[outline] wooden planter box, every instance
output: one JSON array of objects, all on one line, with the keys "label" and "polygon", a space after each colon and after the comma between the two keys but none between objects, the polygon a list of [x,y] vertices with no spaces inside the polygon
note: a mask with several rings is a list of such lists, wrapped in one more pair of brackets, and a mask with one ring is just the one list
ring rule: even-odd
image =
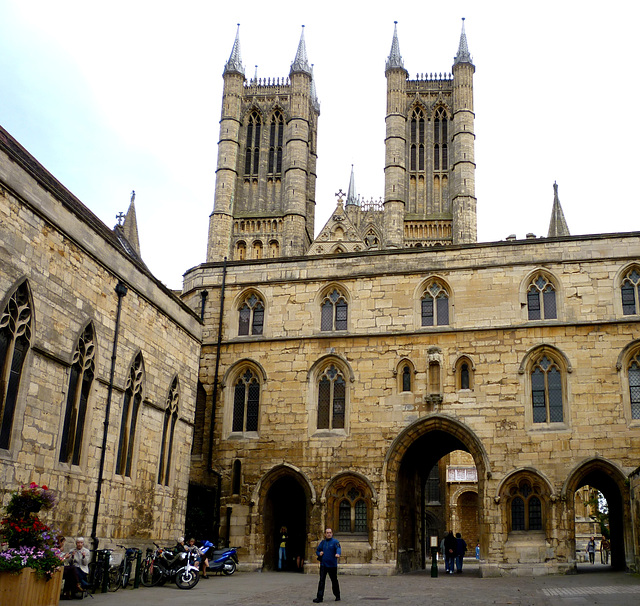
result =
[{"label": "wooden planter box", "polygon": [[55,572],[51,580],[44,580],[38,577],[33,569],[25,568],[18,575],[7,572],[0,572],[0,605],[5,606],[58,606],[60,599],[61,588],[63,573],[62,568]]}]

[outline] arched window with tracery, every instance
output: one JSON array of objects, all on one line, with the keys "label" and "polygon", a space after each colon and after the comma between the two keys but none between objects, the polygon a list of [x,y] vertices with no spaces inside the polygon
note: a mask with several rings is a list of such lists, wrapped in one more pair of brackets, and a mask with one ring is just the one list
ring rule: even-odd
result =
[{"label": "arched window with tracery", "polygon": [[349,474],[338,479],[330,488],[327,495],[328,515],[328,522],[337,534],[359,535],[363,538],[368,537],[370,528],[371,510],[371,491],[364,481]]},{"label": "arched window with tracery", "polygon": [[260,116],[257,111],[253,111],[249,116],[247,124],[247,131],[245,155],[245,175],[257,175],[259,170],[259,160],[261,137],[261,128],[262,124]]},{"label": "arched window with tracery", "polygon": [[164,418],[158,477],[158,484],[169,486],[171,464],[174,440],[175,428],[178,418],[179,391],[178,378],[174,377],[167,398]]},{"label": "arched window with tracery", "polygon": [[631,413],[631,418],[635,420],[640,419],[640,349],[632,359],[631,359],[627,369],[630,399]]},{"label": "arched window with tracery", "polygon": [[254,293],[252,293],[244,299],[239,308],[239,318],[238,333],[240,336],[253,335],[262,335],[264,326],[264,302]]},{"label": "arched window with tracery", "polygon": [[344,429],[345,425],[346,393],[346,382],[343,374],[335,365],[330,364],[321,375],[318,382],[318,392],[317,429]]},{"label": "arched window with tracery", "polygon": [[424,291],[421,302],[421,322],[422,326],[441,326],[449,324],[449,294],[445,286],[438,280],[431,280],[427,285]]},{"label": "arched window with tracery", "polygon": [[86,326],[80,337],[72,359],[61,443],[59,461],[76,465],[80,465],[80,460],[88,403],[95,372],[95,337],[93,325],[91,323]]},{"label": "arched window with tracery", "polygon": [[532,413],[532,419],[534,423],[545,423],[562,422],[564,417],[563,412],[563,385],[561,368],[556,361],[545,353],[538,358],[533,365],[531,373]]},{"label": "arched window with tracery", "polygon": [[232,432],[254,432],[258,430],[260,395],[260,384],[257,376],[251,369],[247,368],[236,380],[234,388],[234,398],[232,428]]},{"label": "arched window with tracery", "polygon": [[144,368],[142,354],[138,353],[130,368],[126,383],[122,409],[120,432],[117,452],[116,469],[116,474],[130,478],[131,474],[138,416],[143,394]]},{"label": "arched window with tracery", "polygon": [[622,306],[624,315],[635,315],[640,314],[640,270],[635,266],[628,270],[622,280],[621,287]]},{"label": "arched window with tracery", "polygon": [[525,479],[510,488],[509,495],[510,527],[511,531],[534,531],[543,529],[543,503],[540,486],[532,484],[529,480]]},{"label": "arched window with tracery", "polygon": [[334,288],[330,293],[325,296],[321,305],[321,331],[338,331],[347,329],[347,314],[348,306],[346,298],[341,292]]},{"label": "arched window with tracery", "polygon": [[530,282],[527,292],[528,320],[557,319],[556,296],[556,289],[553,283],[543,274],[536,274]]},{"label": "arched window with tracery", "polygon": [[271,118],[269,139],[270,139],[268,170],[269,174],[280,174],[282,170],[283,136],[284,136],[284,118],[281,112],[276,111]]},{"label": "arched window with tracery", "polygon": [[25,280],[15,291],[11,296],[0,317],[0,449],[8,449],[10,445],[14,418],[17,402],[20,380],[25,359],[31,343],[33,311],[27,283]]},{"label": "arched window with tracery", "polygon": [[416,172],[425,170],[425,121],[423,109],[418,107],[413,110],[410,122],[410,171]]},{"label": "arched window with tracery", "polygon": [[441,171],[446,171],[448,168],[448,159],[447,155],[448,143],[448,121],[447,114],[444,108],[440,107],[435,112],[433,125],[434,131],[434,170]]}]

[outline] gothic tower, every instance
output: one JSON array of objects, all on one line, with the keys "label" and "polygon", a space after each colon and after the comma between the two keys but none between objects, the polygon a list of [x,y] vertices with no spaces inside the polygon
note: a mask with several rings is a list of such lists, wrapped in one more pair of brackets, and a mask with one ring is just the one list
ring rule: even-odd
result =
[{"label": "gothic tower", "polygon": [[266,78],[246,80],[240,54],[239,31],[236,36],[231,54],[223,72],[224,83],[214,209],[210,217],[207,262],[221,261],[225,257],[236,260],[301,255],[305,253],[313,239],[315,203],[317,121],[319,114],[319,105],[315,91],[312,70],[308,62],[303,31],[288,78]]},{"label": "gothic tower", "polygon": [[415,80],[410,80],[400,55],[396,23],[390,54],[386,62],[387,92],[385,175],[385,247],[426,246],[476,242],[476,216],[473,111],[473,74],[475,70],[468,50],[463,20],[462,31],[458,53],[454,60],[453,74],[418,74]]}]

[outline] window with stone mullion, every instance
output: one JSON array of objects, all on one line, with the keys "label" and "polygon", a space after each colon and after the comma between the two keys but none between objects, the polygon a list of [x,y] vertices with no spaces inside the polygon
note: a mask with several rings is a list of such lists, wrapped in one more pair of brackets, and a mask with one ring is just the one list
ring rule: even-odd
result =
[{"label": "window with stone mullion", "polygon": [[634,315],[640,313],[640,272],[635,268],[628,272],[623,281],[621,288],[622,303],[624,315]]},{"label": "window with stone mullion", "polygon": [[629,386],[630,394],[631,414],[632,419],[640,419],[640,354],[638,354],[629,367],[628,374]]}]

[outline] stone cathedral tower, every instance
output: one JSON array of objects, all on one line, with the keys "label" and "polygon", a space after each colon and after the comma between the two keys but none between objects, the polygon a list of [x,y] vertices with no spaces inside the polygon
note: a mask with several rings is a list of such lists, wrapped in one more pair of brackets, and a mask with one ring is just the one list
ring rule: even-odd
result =
[{"label": "stone cathedral tower", "polygon": [[214,209],[210,217],[207,262],[221,261],[225,257],[233,260],[302,255],[307,251],[314,235],[317,124],[319,109],[312,72],[307,57],[303,30],[295,58],[291,66],[289,78],[257,78],[247,81],[241,61],[239,33],[223,72],[224,83]]},{"label": "stone cathedral tower", "polygon": [[468,48],[463,23],[458,52],[454,60],[453,74],[418,74],[415,80],[410,80],[401,57],[396,27],[394,31],[391,51],[386,63],[387,93],[384,216],[385,247],[428,246],[435,244],[460,244],[476,242],[477,230],[475,187],[473,89],[473,75],[475,70]]}]

